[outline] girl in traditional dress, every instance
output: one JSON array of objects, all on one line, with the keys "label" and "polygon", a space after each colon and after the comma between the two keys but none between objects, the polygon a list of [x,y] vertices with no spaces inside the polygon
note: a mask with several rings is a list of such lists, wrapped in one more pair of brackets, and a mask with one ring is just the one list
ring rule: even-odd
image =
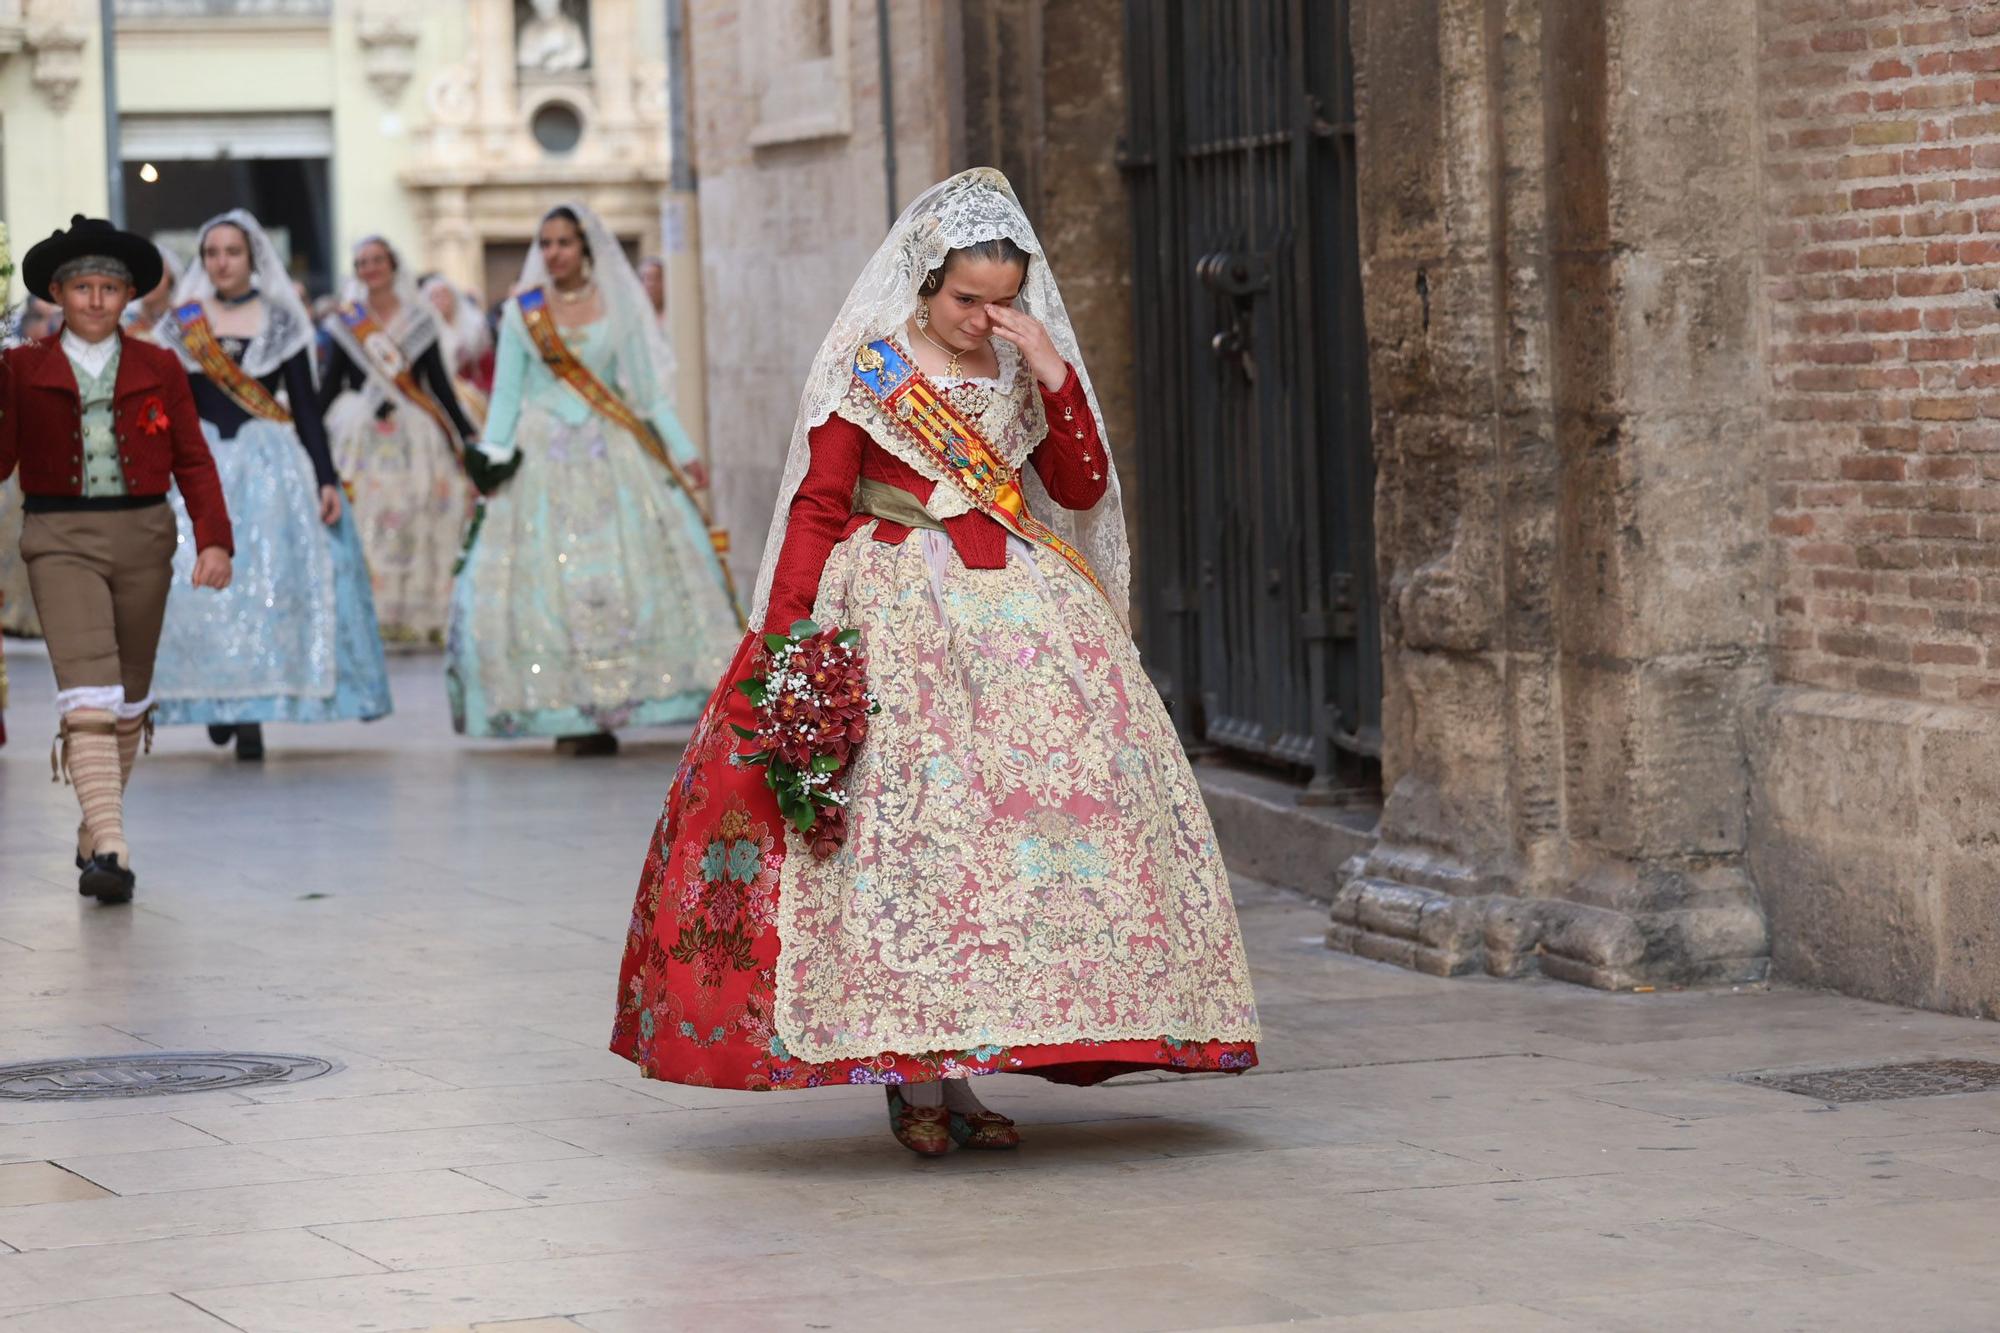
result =
[{"label": "girl in traditional dress", "polygon": [[463,448],[477,440],[477,430],[462,408],[442,354],[442,330],[432,308],[388,241],[371,235],[353,248],[354,271],[337,310],[322,323],[333,346],[319,396],[336,467],[350,490],[383,637],[390,644],[441,646],[448,615],[453,573],[476,497],[459,461]]},{"label": "girl in traditional dress", "polygon": [[782,818],[761,769],[732,762],[754,713],[734,684],[757,671],[758,634],[747,636],[704,711],[672,786],[644,868],[624,959],[612,1048],[660,1080],[754,1090],[846,1083],[887,1083],[891,1131],[914,1152],[1013,1147],[1018,1131],[975,1098],[968,1076],[1009,1070],[1085,1085],[1131,1070],[1242,1070],[1254,1063],[1258,1023],[1226,874],[1195,780],[1125,625],[1130,552],[1100,414],[1050,267],[1004,176],[981,168],[932,187],[906,211],[853,288],[807,379],[749,623],[780,634],[802,618],[857,633],[879,709],[845,771],[845,845],[813,847]]},{"label": "girl in traditional dress", "polygon": [[250,213],[234,208],[203,225],[197,255],[176,289],[174,309],[161,321],[161,341],[177,349],[190,375],[196,403],[237,533],[235,579],[226,593],[196,595],[188,587],[195,546],[178,493],[172,497],[183,533],[159,651],[154,684],[159,724],[204,723],[218,745],[235,739],[238,759],[262,758],[264,721],[314,722],[381,717],[392,707],[366,565],[319,417],[312,356],[316,330],[268,236]]},{"label": "girl in traditional dress", "polygon": [[616,728],[687,722],[700,712],[710,683],[732,653],[741,628],[706,521],[690,490],[706,486],[706,474],[667,397],[669,354],[651,319],[642,286],[614,237],[588,208],[568,204],[545,216],[516,293],[504,309],[485,441],[472,463],[475,480],[490,491],[455,588],[447,650],[448,686],[456,729],[475,736],[555,736],[574,753],[612,753]]},{"label": "girl in traditional dress", "polygon": [[482,424],[487,394],[492,384],[493,339],[480,303],[440,274],[433,273],[422,280],[419,290],[438,316],[442,353],[470,415]]}]

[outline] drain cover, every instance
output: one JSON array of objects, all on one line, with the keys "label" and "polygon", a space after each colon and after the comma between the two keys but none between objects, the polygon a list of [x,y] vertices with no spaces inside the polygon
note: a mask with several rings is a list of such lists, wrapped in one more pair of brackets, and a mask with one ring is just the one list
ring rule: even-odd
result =
[{"label": "drain cover", "polygon": [[1866,1102],[1983,1091],[2000,1088],[2000,1063],[1963,1059],[1947,1059],[1865,1067],[1783,1072],[1769,1071],[1737,1075],[1738,1080],[1833,1103]]},{"label": "drain cover", "polygon": [[148,1052],[0,1065],[0,1101],[61,1101],[127,1098],[210,1091],[272,1083],[300,1082],[332,1071],[333,1063],[317,1057],[281,1054]]}]

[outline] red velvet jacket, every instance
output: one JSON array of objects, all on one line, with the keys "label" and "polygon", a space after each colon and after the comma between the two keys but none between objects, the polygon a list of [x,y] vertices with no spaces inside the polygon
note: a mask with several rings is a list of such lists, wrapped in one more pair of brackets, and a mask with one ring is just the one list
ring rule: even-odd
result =
[{"label": "red velvet jacket", "polygon": [[[811,454],[808,471],[792,501],[785,540],[777,561],[764,632],[781,632],[811,614],[824,564],[835,545],[865,523],[878,522],[874,540],[897,545],[909,536],[909,527],[852,512],[852,500],[858,479],[865,477],[897,486],[927,503],[935,484],[882,448],[859,426],[835,414],[808,435]],[[1080,381],[1072,368],[1060,390],[1052,393],[1037,381],[1051,429],[1029,457],[1053,501],[1068,509],[1081,510],[1093,507],[1109,487],[1106,460]],[[940,520],[959,557],[968,568],[1002,568],[1006,558],[1006,530],[988,515],[976,511]]]},{"label": "red velvet jacket", "polygon": [[[174,352],[121,334],[120,361],[114,388],[113,417],[127,492],[134,496],[166,495],[170,481],[178,485],[192,521],[198,549],[218,546],[233,553],[233,536],[217,471],[202,432],[187,375]],[[82,404],[74,373],[58,335],[6,351],[0,369],[0,481],[12,473],[18,461],[23,493],[29,496],[74,497],[83,495]]]}]

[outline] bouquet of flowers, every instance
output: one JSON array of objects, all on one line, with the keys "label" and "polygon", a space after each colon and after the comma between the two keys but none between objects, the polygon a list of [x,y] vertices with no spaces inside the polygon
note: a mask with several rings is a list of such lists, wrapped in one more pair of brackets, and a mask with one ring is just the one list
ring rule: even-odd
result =
[{"label": "bouquet of flowers", "polygon": [[739,764],[762,767],[783,815],[799,833],[810,838],[813,855],[824,860],[845,842],[847,798],[838,783],[854,750],[868,737],[868,720],[880,707],[866,685],[866,657],[856,647],[859,631],[823,629],[810,619],[794,622],[789,634],[767,634],[753,674],[735,686],[754,706],[756,727],[734,726],[738,735],[759,748],[736,756]]}]

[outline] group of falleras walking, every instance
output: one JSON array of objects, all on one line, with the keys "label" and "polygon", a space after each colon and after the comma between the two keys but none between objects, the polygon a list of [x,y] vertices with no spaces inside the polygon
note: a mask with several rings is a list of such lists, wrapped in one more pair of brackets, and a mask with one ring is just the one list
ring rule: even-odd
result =
[{"label": "group of falleras walking", "polygon": [[[647,851],[620,971],[611,1048],[660,1080],[750,1090],[883,1083],[895,1138],[918,1154],[1015,1147],[1018,1129],[973,1096],[971,1076],[1004,1071],[1087,1085],[1131,1070],[1240,1071],[1256,1063],[1257,1017],[1227,878],[1195,779],[1128,632],[1129,543],[1103,422],[1048,260],[1005,177],[979,168],[933,186],[908,207],[855,283],[806,378],[758,581],[741,617],[702,497],[707,478],[667,399],[670,360],[642,286],[601,221],[577,205],[551,211],[502,318],[484,428],[474,427],[394,250],[364,241],[323,384],[314,383],[313,331],[266,236],[240,209],[209,222],[155,345],[118,333],[118,310],[160,280],[158,252],[145,240],[83,218],[28,252],[23,275],[65,308],[64,335],[9,351],[0,417],[0,480],[19,462],[27,516],[21,544],[57,677],[62,763],[84,809],[75,852],[85,895],[127,902],[135,882],[120,797],[153,722],[229,725],[379,716],[390,707],[376,612],[388,606],[406,631],[441,626],[454,722],[470,735],[599,737],[626,726],[695,722]],[[470,520],[456,507],[461,474],[484,498]]]}]

